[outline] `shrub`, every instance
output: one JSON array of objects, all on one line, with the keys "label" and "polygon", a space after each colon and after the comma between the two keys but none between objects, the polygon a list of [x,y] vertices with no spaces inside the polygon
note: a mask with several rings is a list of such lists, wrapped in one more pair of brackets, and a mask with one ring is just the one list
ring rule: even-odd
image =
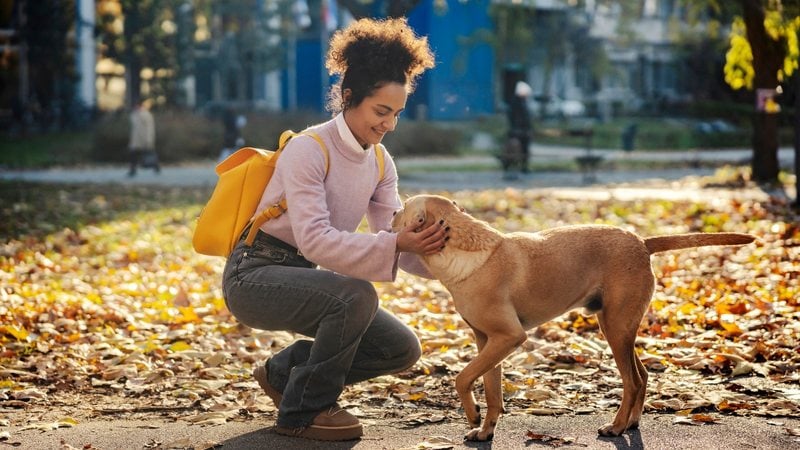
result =
[{"label": "shrub", "polygon": [[[401,119],[395,131],[387,134],[383,142],[394,157],[411,155],[448,154],[457,154],[463,138],[463,132],[443,125]],[[272,148],[277,144],[279,136],[284,130],[289,129],[300,131],[306,127],[329,119],[329,117],[317,113],[303,112],[294,113],[251,113],[247,115],[248,122],[243,134],[247,145],[265,148]]]},{"label": "shrub", "polygon": [[71,165],[85,162],[89,156],[91,145],[91,134],[86,131],[67,131],[46,133],[24,137],[0,135],[0,168],[14,168],[45,167],[55,165]]},{"label": "shrub", "polygon": [[[216,157],[221,149],[222,133],[221,126],[204,117],[178,111],[155,111],[154,116],[156,127],[156,149],[162,162],[172,162]],[[129,125],[128,116],[123,113],[113,113],[100,119],[95,128],[92,152],[92,158],[97,161],[110,162],[128,161],[128,141]]]},{"label": "shrub", "polygon": [[417,121],[401,120],[394,132],[387,134],[383,142],[394,157],[405,156],[450,155],[458,154],[465,136],[463,132],[456,127]]},{"label": "shrub", "polygon": [[[245,114],[247,118],[247,124],[243,130],[243,136],[246,145],[262,148],[271,149],[276,147],[280,136],[283,131],[290,129],[298,132],[310,126],[329,119],[326,115],[320,113],[306,112],[300,111],[298,112],[252,112]],[[222,130],[221,125],[220,121],[220,130]]]},{"label": "shrub", "polygon": [[[156,126],[156,143],[157,151],[162,162],[175,162],[202,159],[217,159],[222,149],[223,124],[217,114],[206,116],[184,111],[154,111]],[[465,134],[456,128],[422,122],[402,120],[396,130],[386,136],[385,144],[393,156],[408,155],[457,154]],[[270,149],[275,148],[281,133],[288,129],[300,131],[308,126],[327,120],[330,116],[309,112],[266,112],[253,111],[245,113],[247,123],[242,132],[245,145]],[[127,113],[117,112],[102,117],[96,124],[91,154],[94,161],[111,162],[124,162],[129,158],[127,150],[129,125]]]}]

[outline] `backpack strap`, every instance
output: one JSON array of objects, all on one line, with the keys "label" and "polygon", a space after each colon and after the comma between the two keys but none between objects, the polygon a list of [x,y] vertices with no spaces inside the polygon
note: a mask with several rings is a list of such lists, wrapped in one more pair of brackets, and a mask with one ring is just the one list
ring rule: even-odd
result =
[{"label": "backpack strap", "polygon": [[[278,217],[287,211],[288,207],[287,201],[284,197],[281,201],[258,212],[251,220],[249,225],[250,227],[245,242],[248,245],[252,245],[258,230],[265,222]],[[279,140],[279,146],[274,157],[276,165],[277,159],[290,139],[296,136],[305,135],[313,138],[319,145],[323,153],[325,160],[325,177],[329,171],[330,161],[328,149],[320,137],[315,133],[307,131],[296,133],[291,130],[287,130],[282,133]]]},{"label": "backpack strap", "polygon": [[305,131],[298,133],[294,132],[291,130],[285,130],[281,135],[279,139],[279,145],[278,152],[282,151],[285,146],[292,137],[303,135],[308,136],[313,138],[318,144],[322,150],[325,160],[325,174],[327,175],[330,166],[329,155],[328,149],[318,134],[309,131]]},{"label": "backpack strap", "polygon": [[383,180],[385,175],[385,167],[384,152],[384,148],[382,144],[377,144],[374,146],[379,170],[379,182]]}]

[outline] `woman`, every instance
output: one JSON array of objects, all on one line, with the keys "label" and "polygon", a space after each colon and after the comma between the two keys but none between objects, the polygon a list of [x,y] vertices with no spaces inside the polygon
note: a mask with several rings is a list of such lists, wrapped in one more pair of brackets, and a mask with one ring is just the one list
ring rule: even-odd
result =
[{"label": "woman", "polygon": [[[332,75],[339,75],[339,82],[331,90],[329,109],[338,114],[331,120],[308,129],[323,140],[329,154],[329,170],[321,147],[311,136],[294,137],[283,151],[274,176],[263,195],[259,209],[286,198],[289,211],[261,226],[252,248],[240,241],[233,251],[224,270],[223,290],[229,310],[239,321],[253,328],[269,330],[289,330],[315,339],[300,339],[254,369],[254,377],[279,408],[276,430],[279,434],[323,440],[349,440],[362,436],[362,427],[356,418],[335,404],[345,385],[404,370],[414,364],[422,352],[415,333],[381,307],[371,281],[392,281],[399,265],[411,273],[429,276],[416,255],[438,253],[446,242],[446,225],[438,223],[420,230],[413,227],[392,234],[390,224],[394,212],[400,208],[395,165],[380,143],[385,134],[394,130],[416,78],[434,62],[426,39],[416,37],[403,18],[381,21],[362,19],[333,35],[325,64]],[[382,178],[375,152],[383,152],[386,167]],[[370,227],[370,233],[355,233],[365,215]],[[316,270],[317,264],[329,270]]]}]

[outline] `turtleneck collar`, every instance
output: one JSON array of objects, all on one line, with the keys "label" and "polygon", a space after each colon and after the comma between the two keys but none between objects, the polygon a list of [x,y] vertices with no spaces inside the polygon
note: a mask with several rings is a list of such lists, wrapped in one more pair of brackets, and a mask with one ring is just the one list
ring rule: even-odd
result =
[{"label": "turtleneck collar", "polygon": [[360,156],[369,151],[374,146],[370,145],[367,149],[362,148],[345,121],[343,112],[335,116],[335,121],[339,135],[346,145],[347,149],[355,154]]}]

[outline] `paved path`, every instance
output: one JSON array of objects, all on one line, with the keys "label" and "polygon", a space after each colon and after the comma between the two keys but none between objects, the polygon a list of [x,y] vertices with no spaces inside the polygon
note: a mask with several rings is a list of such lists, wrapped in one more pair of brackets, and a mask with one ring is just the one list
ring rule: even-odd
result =
[{"label": "paved path", "polygon": [[[671,181],[694,175],[703,176],[712,174],[714,169],[704,168],[613,170],[601,168],[597,171],[595,180],[587,183],[581,173],[566,171],[538,171],[511,181],[503,179],[497,160],[489,155],[454,157],[397,158],[396,162],[400,175],[400,188],[407,190],[448,190],[505,188],[510,187],[522,189],[557,187],[584,187],[588,185],[604,185],[624,183],[640,183],[647,180]],[[40,170],[0,170],[0,179],[16,179],[41,182],[96,183],[118,183],[126,185],[148,184],[178,186],[213,186],[217,179],[213,161],[163,167],[161,174],[154,174],[152,170],[142,170],[134,177],[126,177],[127,167],[123,165],[115,166],[97,166]],[[623,160],[644,162],[693,161],[715,162],[719,164],[747,162],[751,150],[741,149],[697,151],[691,152],[663,151],[629,152],[597,149],[592,152],[610,162]],[[578,148],[567,148],[533,145],[533,163],[567,161],[586,153]],[[780,164],[789,170],[793,167],[794,151],[786,147],[779,152]]]},{"label": "paved path", "polygon": [[[560,447],[559,441],[548,442],[528,440],[528,432],[571,441],[571,445],[562,441],[563,448],[655,450],[685,450],[738,449],[783,450],[800,448],[800,437],[791,435],[787,429],[798,430],[800,418],[739,417],[731,415],[717,416],[719,420],[716,424],[698,425],[674,424],[675,414],[644,413],[639,430],[630,430],[617,439],[597,436],[597,428],[612,417],[613,411],[601,414],[549,416],[505,415],[499,423],[494,440],[486,443],[463,442],[462,438],[468,428],[463,417],[446,418],[442,421],[410,428],[396,419],[362,421],[365,425],[365,435],[361,440],[345,442],[325,442],[283,437],[271,430],[275,420],[260,415],[255,418],[212,426],[194,425],[182,420],[136,419],[101,419],[77,424],[72,427],[47,430],[35,429],[21,431],[13,426],[4,447],[35,450],[92,448],[105,450],[150,448],[157,449],[179,448],[190,449],[220,448],[224,450],[346,450],[422,450],[443,449],[527,450]],[[407,410],[408,415],[418,414],[422,410]],[[431,415],[443,413],[433,409]]]}]

